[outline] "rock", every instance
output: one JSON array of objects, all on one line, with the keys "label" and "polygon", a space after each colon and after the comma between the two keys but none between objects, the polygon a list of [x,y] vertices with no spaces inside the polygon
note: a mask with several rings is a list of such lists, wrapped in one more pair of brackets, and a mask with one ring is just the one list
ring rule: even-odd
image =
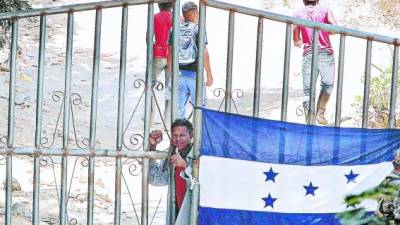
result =
[{"label": "rock", "polygon": [[47,215],[43,218],[42,216],[41,221],[51,225],[56,224],[58,223],[58,219],[56,215]]},{"label": "rock", "polygon": [[10,69],[8,67],[0,66],[0,72],[10,72]]},{"label": "rock", "polygon": [[98,178],[95,182],[96,185],[102,188],[106,187],[105,186],[103,181],[101,180],[103,179]]},{"label": "rock", "polygon": [[88,183],[88,178],[87,174],[81,174],[79,178],[79,182],[82,183]]},{"label": "rock", "polygon": [[0,194],[0,208],[5,208],[5,195],[4,194]]},{"label": "rock", "polygon": [[32,218],[32,215],[29,209],[28,209],[23,205],[19,203],[15,203],[12,207],[12,213],[15,215],[21,216],[29,220]]},{"label": "rock", "polygon": [[87,195],[85,194],[78,194],[76,199],[80,201],[80,202],[84,202],[87,201]]},{"label": "rock", "polygon": [[94,208],[99,208],[100,209],[107,210],[108,209],[108,205],[106,204],[95,202],[94,204]]},{"label": "rock", "polygon": [[[12,179],[12,191],[21,191],[21,186],[17,179],[13,178]],[[7,179],[3,180],[3,189],[6,190],[6,180]]]},{"label": "rock", "polygon": [[69,198],[72,199],[70,198],[77,199],[78,199],[80,194],[75,192],[73,192],[69,194]]},{"label": "rock", "polygon": [[61,65],[61,63],[59,62],[54,61],[49,64],[52,66],[57,65]]},{"label": "rock", "polygon": [[20,79],[24,81],[29,82],[29,83],[32,82],[32,78],[28,75],[25,73],[21,73],[20,75]]},{"label": "rock", "polygon": [[112,200],[107,194],[103,194],[96,192],[95,195],[97,197],[104,201],[108,202],[112,202]]},{"label": "rock", "polygon": [[12,224],[24,225],[28,225],[32,224],[30,220],[30,219],[25,218],[21,216],[13,216],[12,220]]}]

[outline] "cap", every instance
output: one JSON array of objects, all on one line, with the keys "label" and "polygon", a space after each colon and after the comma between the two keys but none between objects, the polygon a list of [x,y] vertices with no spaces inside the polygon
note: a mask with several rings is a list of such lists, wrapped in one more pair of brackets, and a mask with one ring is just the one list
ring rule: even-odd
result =
[{"label": "cap", "polygon": [[193,9],[197,9],[197,7],[196,3],[195,3],[191,1],[187,1],[189,2],[185,2],[182,6],[182,13],[184,14]]}]

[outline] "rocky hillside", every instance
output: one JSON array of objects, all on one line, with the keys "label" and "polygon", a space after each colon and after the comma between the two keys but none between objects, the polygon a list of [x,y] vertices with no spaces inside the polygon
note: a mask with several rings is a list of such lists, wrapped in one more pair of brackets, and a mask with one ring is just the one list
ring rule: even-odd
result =
[{"label": "rocky hillside", "polygon": [[[29,22],[23,19],[20,24],[17,81],[15,139],[15,146],[33,146],[35,121],[37,63],[38,21]],[[111,10],[103,19],[105,25],[103,36],[106,40],[102,47],[99,104],[97,147],[113,149],[115,145],[116,115],[119,63],[119,37],[113,35],[119,32],[112,28],[120,26],[115,21],[120,15]],[[45,68],[46,69],[43,110],[43,136],[49,140],[43,146],[60,146],[62,131],[56,119],[60,111],[61,103],[58,99],[63,88],[63,81],[65,57],[65,16],[49,16],[47,23],[48,31]],[[76,15],[74,43],[72,91],[80,95],[73,107],[77,131],[71,129],[71,146],[77,148],[89,134],[90,99],[93,45],[88,39],[93,37],[93,18],[86,15]],[[341,25],[352,28],[393,35],[397,35],[400,28],[399,14],[400,10],[400,0],[321,0],[321,4],[325,4],[331,7]],[[129,48],[131,54],[128,58],[125,124],[128,128],[123,142],[136,141],[134,132],[143,130],[143,122],[142,118],[143,102],[139,104],[143,86],[135,87],[137,80],[143,79],[145,71],[145,22],[133,19],[129,21],[135,29],[135,34],[128,36],[141,41],[136,43],[130,39],[132,44]],[[32,157],[14,157],[13,162],[13,169],[16,186],[13,196],[13,223],[22,225],[31,224],[32,174]],[[101,159],[96,162],[95,197],[95,224],[113,224],[114,161]],[[68,167],[70,190],[68,210],[70,224],[86,224],[87,163],[84,158],[71,158]],[[58,157],[43,158],[41,169],[41,224],[57,224],[58,206],[57,202],[60,168]],[[140,212],[141,193],[137,188],[141,185],[140,167],[137,162],[125,160],[123,172],[127,180],[123,187],[122,220],[123,224],[137,224],[136,211]],[[214,90],[225,85],[225,53],[226,37],[220,33],[227,33],[219,25],[215,28],[208,26],[209,44],[212,55],[215,80]],[[255,53],[250,51],[244,51],[236,50],[240,54],[240,65],[234,69],[245,68],[249,63],[250,72],[235,72],[235,81],[245,92],[242,102],[238,102],[241,112],[251,112],[252,93],[250,88],[244,90],[242,82],[253,76],[254,62],[247,59]],[[302,4],[302,0],[225,0],[236,3],[262,7],[271,11],[289,15]],[[7,133],[7,120],[9,72],[0,70],[0,138]],[[164,224],[165,208],[165,188],[151,187],[150,217],[156,214],[154,224]],[[297,121],[293,117],[302,100],[301,83],[298,69],[294,68],[291,75],[289,121]],[[280,115],[280,89],[265,88],[266,100],[262,104],[262,115]],[[247,41],[249,34],[247,21],[242,21],[238,18],[238,39],[242,48],[250,49],[255,46],[252,41]],[[89,0],[30,0],[34,8],[54,6],[91,1]],[[4,223],[5,204],[3,183],[5,172],[0,174],[0,224]],[[275,65],[269,60],[262,76],[282,74],[270,68]],[[145,18],[145,7],[132,12],[132,19],[139,15]],[[0,171],[5,171],[5,159],[0,155]],[[0,50],[0,63],[7,57],[7,52]],[[224,15],[212,21],[218,25],[226,18]],[[277,85],[281,87],[278,79],[270,78],[265,84],[270,84],[276,81]],[[269,49],[267,44],[265,49],[280,51],[277,43],[273,42],[274,46]],[[293,54],[295,62],[300,62],[300,54]],[[132,115],[137,103],[140,109],[138,114]],[[278,53],[273,53],[273,58],[283,58]],[[131,118],[133,127],[128,126]],[[298,117],[298,121],[303,121],[303,117]],[[329,109],[332,115],[334,106]],[[115,20],[106,20],[111,17]],[[349,74],[353,77],[358,74]]]},{"label": "rocky hillside", "polygon": [[[383,32],[389,34],[394,34],[400,30],[400,0],[324,0],[320,0],[320,4],[324,4],[330,7],[334,13],[341,25],[351,28],[358,29],[367,30],[375,32]],[[303,4],[301,0],[263,0],[263,3],[266,9],[287,14],[299,7]]]}]

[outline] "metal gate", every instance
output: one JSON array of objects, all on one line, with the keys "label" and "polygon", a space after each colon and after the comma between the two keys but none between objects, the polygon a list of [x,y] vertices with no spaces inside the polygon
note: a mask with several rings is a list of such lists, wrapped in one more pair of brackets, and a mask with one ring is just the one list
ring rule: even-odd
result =
[{"label": "metal gate", "polygon": [[[153,15],[154,11],[153,4],[164,0],[126,0],[122,1],[109,1],[26,11],[0,14],[0,20],[12,19],[12,27],[10,73],[7,135],[1,136],[0,155],[5,157],[6,177],[6,201],[5,224],[11,225],[13,208],[12,191],[13,157],[20,155],[28,155],[33,157],[33,179],[32,224],[40,224],[39,202],[40,192],[40,172],[43,161],[54,165],[52,157],[60,157],[61,174],[59,196],[59,224],[74,224],[69,218],[67,209],[69,196],[68,177],[68,158],[81,157],[87,167],[87,224],[94,224],[94,203],[95,163],[97,158],[104,157],[115,159],[115,183],[114,224],[121,224],[121,194],[122,180],[127,185],[122,173],[123,159],[138,159],[142,167],[141,198],[141,224],[150,224],[149,217],[148,171],[150,159],[165,159],[166,152],[147,152],[150,127],[151,98],[157,88],[162,89],[159,85],[153,85],[152,76],[152,44],[147,42],[146,80],[135,81],[134,87],[143,89],[139,101],[144,95],[144,131],[129,138],[133,144],[140,142],[133,150],[124,144],[124,135],[131,121],[124,125],[127,52],[128,6],[135,5],[148,4],[148,15]],[[201,140],[201,111],[204,57],[206,8],[211,7],[229,11],[226,81],[224,93],[224,111],[231,112],[233,102],[232,75],[235,17],[237,13],[248,15],[258,18],[258,25],[256,49],[257,49],[254,76],[253,116],[258,118],[260,110],[260,88],[262,53],[263,28],[264,20],[271,20],[286,24],[286,29],[281,112],[281,121],[287,121],[288,92],[292,29],[293,24],[314,28],[314,37],[318,37],[318,33],[320,29],[340,34],[340,41],[335,120],[335,126],[340,126],[345,51],[346,47],[346,36],[352,36],[366,40],[366,51],[363,108],[362,113],[362,127],[367,127],[368,117],[372,46],[373,42],[387,43],[394,46],[389,117],[389,128],[395,128],[395,110],[398,74],[399,49],[400,41],[395,38],[334,26],[295,19],[290,17],[213,0],[202,0],[199,4],[199,50],[196,92],[196,101],[193,121],[195,126],[194,143],[194,156],[198,158]],[[96,126],[98,106],[100,50],[102,15],[103,9],[119,7],[122,11],[121,28],[119,73],[116,140],[115,148],[101,149],[96,146]],[[17,78],[18,20],[29,17],[40,17],[40,33],[38,57],[34,147],[15,147],[15,122],[16,82]],[[79,105],[81,96],[71,91],[71,83],[74,28],[74,14],[79,11],[96,10],[90,109],[90,137],[71,147],[70,138],[72,132],[76,140],[76,131],[74,121],[74,106]],[[52,94],[53,101],[62,102],[56,125],[62,120],[62,146],[55,148],[50,140],[43,137],[42,126],[43,104],[43,84],[45,76],[45,64],[47,16],[55,14],[67,14],[67,34],[65,60],[64,90]],[[199,162],[195,160],[193,171],[194,186],[191,213],[191,225],[197,224],[199,189],[197,182],[199,171]],[[172,89],[172,119],[177,117],[177,77],[178,71],[177,48],[173,48]],[[315,107],[315,82],[317,75],[317,55],[318,47],[317,38],[314,38],[313,47],[310,111],[314,115]],[[174,0],[173,45],[178,46],[178,35],[180,0]],[[151,40],[153,36],[153,16],[147,16],[147,39]],[[135,106],[131,116],[135,114],[139,106],[139,102]],[[315,117],[308,122],[314,125]]]},{"label": "metal gate", "polygon": [[[254,86],[253,109],[253,117],[259,117],[260,107],[260,91],[261,69],[263,46],[263,25],[265,19],[274,21],[286,24],[285,46],[282,93],[281,106],[281,121],[287,121],[290,59],[292,34],[292,25],[298,25],[313,28],[313,34],[312,57],[310,105],[309,113],[312,115],[307,124],[315,124],[315,99],[317,72],[318,42],[318,35],[320,30],[324,30],[332,33],[340,34],[339,61],[338,65],[337,88],[335,119],[334,127],[340,127],[342,106],[342,97],[345,52],[346,48],[346,37],[350,36],[366,40],[366,52],[364,82],[363,104],[362,109],[362,127],[367,129],[368,121],[371,69],[372,45],[374,41],[388,44],[393,46],[393,57],[391,84],[388,128],[395,128],[395,115],[397,92],[399,53],[400,40],[399,39],[326,24],[322,24],[298,19],[261,10],[257,10],[216,0],[200,0],[199,16],[199,68],[197,72],[196,100],[195,115],[194,119],[196,128],[195,131],[195,157],[199,157],[200,140],[201,132],[199,124],[201,123],[201,102],[203,78],[203,56],[205,44],[204,39],[205,33],[206,9],[210,7],[220,9],[229,12],[227,58],[225,86],[224,94],[225,112],[231,112],[234,103],[233,98],[234,91],[232,88],[232,74],[235,28],[235,15],[239,13],[258,18],[258,24],[256,50],[256,57],[254,74],[255,80]],[[194,225],[197,221],[197,210],[198,204],[192,204],[191,219],[191,224]],[[192,201],[197,203],[199,199],[199,191],[195,188]],[[198,163],[193,170],[193,177],[198,179]]]}]

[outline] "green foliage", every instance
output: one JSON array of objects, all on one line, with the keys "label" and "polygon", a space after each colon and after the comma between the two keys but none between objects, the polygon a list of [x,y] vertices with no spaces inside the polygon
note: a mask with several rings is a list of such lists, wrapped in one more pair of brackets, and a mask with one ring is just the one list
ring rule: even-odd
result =
[{"label": "green foliage", "polygon": [[340,220],[341,225],[387,225],[386,221],[383,220],[377,217],[369,215],[363,208],[357,208],[359,209],[355,209],[341,213],[337,215]]},{"label": "green foliage", "polygon": [[386,184],[382,184],[370,190],[365,191],[359,194],[354,195],[350,195],[345,198],[345,202],[349,205],[357,205],[361,203],[362,201],[367,200],[377,200],[383,197],[391,197],[395,196],[398,192],[399,188],[397,185]]},{"label": "green foliage", "polygon": [[[31,9],[31,5],[26,1],[22,0],[0,0],[0,13],[9,12],[19,11],[24,10]],[[12,20],[8,20],[4,19],[6,20],[0,20],[0,49],[4,48],[5,45],[9,42],[10,36],[10,31],[12,27]]]},{"label": "green foliage", "polygon": [[[397,185],[386,184],[384,183],[370,190],[368,190],[359,194],[354,195],[350,195],[345,198],[345,203],[349,206],[355,206],[359,204],[365,200],[374,200],[378,201],[380,198],[389,197],[394,197],[398,194],[399,190],[399,186]],[[363,208],[357,208],[337,214],[338,219],[339,217],[341,225],[385,225],[388,223],[384,219],[371,215]]]},{"label": "green foliage", "polygon": [[[390,67],[383,69],[375,65],[372,65],[381,72],[379,76],[371,77],[370,84],[369,103],[368,118],[370,122],[368,127],[378,128],[382,128],[387,127],[388,121],[389,110],[390,102],[391,86],[392,78],[392,67]],[[362,113],[363,103],[363,96],[359,95],[355,97],[355,100],[352,106],[355,107],[358,113]],[[397,86],[400,87],[400,83],[398,79]],[[361,82],[364,83],[364,77]],[[398,87],[398,93],[399,89]]]}]

